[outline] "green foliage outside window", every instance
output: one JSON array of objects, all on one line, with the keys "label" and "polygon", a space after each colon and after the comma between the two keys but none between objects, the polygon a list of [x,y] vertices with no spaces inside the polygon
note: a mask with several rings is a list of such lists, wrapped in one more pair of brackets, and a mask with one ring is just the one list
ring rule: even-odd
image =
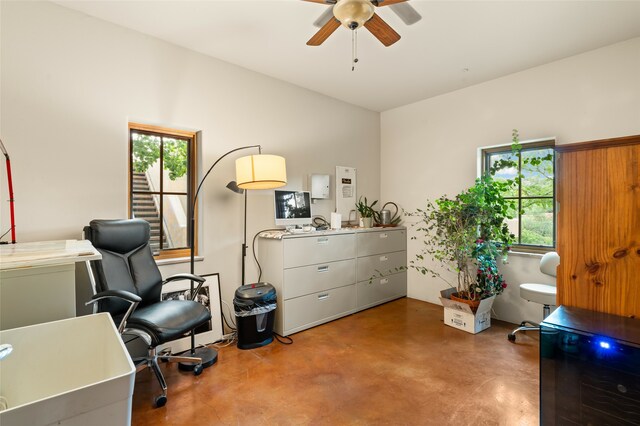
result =
[{"label": "green foliage outside window", "polygon": [[164,147],[163,159],[164,169],[169,171],[169,177],[171,180],[175,180],[183,176],[187,173],[187,167],[188,145],[186,141],[178,140],[165,139],[163,147]]},{"label": "green foliage outside window", "polygon": [[508,189],[501,194],[514,205],[514,217],[512,225],[516,234],[516,244],[525,245],[554,247],[554,151],[552,147],[543,147],[523,148],[517,141],[517,134],[514,133],[514,145],[520,149],[520,155],[513,151],[501,152],[495,152],[487,154],[487,172],[494,174],[496,180],[510,184]]},{"label": "green foliage outside window", "polygon": [[[161,139],[159,136],[137,133],[133,133],[132,137],[133,139],[132,147],[133,155],[133,168],[135,172],[144,173],[154,164],[160,159],[160,151]],[[168,138],[165,137],[163,143],[163,168],[169,172],[169,178],[173,181],[183,176],[187,173],[188,160],[188,143],[184,140]]]}]

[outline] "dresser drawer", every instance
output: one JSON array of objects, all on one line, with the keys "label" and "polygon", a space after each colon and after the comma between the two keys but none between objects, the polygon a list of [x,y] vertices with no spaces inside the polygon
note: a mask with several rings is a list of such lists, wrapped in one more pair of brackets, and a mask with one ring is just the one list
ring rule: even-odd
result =
[{"label": "dresser drawer", "polygon": [[388,253],[364,257],[359,257],[357,260],[356,276],[358,281],[368,280],[374,276],[387,275],[399,272],[395,269],[401,267],[406,267],[406,251],[402,251],[400,252]]},{"label": "dresser drawer", "polygon": [[356,303],[356,291],[355,284],[346,286],[321,292],[284,301],[284,328],[285,334],[293,333],[339,317],[355,311]]},{"label": "dresser drawer", "polygon": [[357,233],[357,248],[358,256],[366,256],[384,253],[402,251],[406,250],[406,229],[401,229],[397,230],[388,230]]},{"label": "dresser drawer", "polygon": [[357,309],[363,309],[390,300],[401,297],[406,296],[407,290],[406,272],[403,272],[391,275],[386,277],[374,279],[370,284],[368,280],[356,283],[357,293]]},{"label": "dresser drawer", "polygon": [[297,238],[289,238],[284,240],[284,256],[283,258],[284,268],[288,268],[311,265],[341,260],[355,258],[355,234],[347,234],[345,235],[332,235],[308,236]]},{"label": "dresser drawer", "polygon": [[343,261],[323,263],[315,265],[286,269],[284,270],[283,289],[283,297],[285,300],[351,284],[355,284],[355,258]]}]

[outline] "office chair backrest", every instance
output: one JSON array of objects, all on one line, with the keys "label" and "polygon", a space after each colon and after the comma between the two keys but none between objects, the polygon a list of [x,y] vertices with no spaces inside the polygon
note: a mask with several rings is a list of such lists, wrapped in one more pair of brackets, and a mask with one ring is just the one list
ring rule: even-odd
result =
[{"label": "office chair backrest", "polygon": [[[150,230],[149,223],[141,219],[130,219],[126,220],[92,220],[89,226],[84,228],[85,236],[102,255],[102,260],[92,262],[97,292],[109,290],[124,290],[134,293],[142,298],[141,306],[159,302],[161,295],[162,277],[153,257],[149,244]],[[125,313],[130,304],[119,299],[111,298],[99,302],[99,312],[109,312],[114,316]]]},{"label": "office chair backrest", "polygon": [[557,268],[560,262],[560,256],[555,252],[549,252],[544,254],[540,262],[540,271],[545,274],[555,277],[557,276]]}]

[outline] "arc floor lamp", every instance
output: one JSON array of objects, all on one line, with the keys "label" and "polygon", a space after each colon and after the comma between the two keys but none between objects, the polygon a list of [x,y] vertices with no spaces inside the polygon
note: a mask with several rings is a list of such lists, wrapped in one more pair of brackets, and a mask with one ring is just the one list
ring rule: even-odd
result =
[{"label": "arc floor lamp", "polygon": [[241,285],[245,285],[245,267],[247,244],[247,238],[246,240],[247,232],[247,191],[243,189],[238,186],[236,181],[231,181],[225,186],[230,190],[236,193],[243,195],[244,199],[244,205],[243,228],[243,240],[241,244],[241,258],[242,262],[241,275]]},{"label": "arc floor lamp", "polygon": [[[257,189],[271,189],[281,187],[287,184],[286,173],[286,162],[282,156],[262,154],[261,145],[251,145],[237,148],[227,152],[217,159],[208,170],[198,185],[193,198],[190,211],[190,272],[194,275],[195,251],[195,209],[198,196],[203,184],[216,165],[224,158],[231,154],[241,150],[257,148],[259,154],[246,156],[236,159],[236,179],[237,187],[244,190]],[[192,329],[190,356],[201,358],[203,367],[209,367],[217,361],[217,351],[207,347],[195,348],[195,331]],[[192,363],[180,363],[180,368],[184,370],[191,370],[196,365]],[[189,288],[193,298],[194,284],[192,280]]]}]

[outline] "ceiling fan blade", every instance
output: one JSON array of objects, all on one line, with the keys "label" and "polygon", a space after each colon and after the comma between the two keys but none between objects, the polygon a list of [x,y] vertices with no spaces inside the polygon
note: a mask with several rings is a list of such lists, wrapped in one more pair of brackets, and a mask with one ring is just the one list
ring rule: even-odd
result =
[{"label": "ceiling fan blade", "polygon": [[378,15],[374,13],[373,17],[368,21],[364,25],[375,37],[387,47],[391,45],[400,40],[401,36],[383,20]]},{"label": "ceiling fan blade", "polygon": [[321,29],[308,40],[306,44],[310,46],[319,46],[341,25],[340,22],[335,19],[330,19]]},{"label": "ceiling fan blade", "polygon": [[333,6],[332,6],[328,8],[314,21],[313,25],[317,27],[317,28],[321,28],[323,26],[334,16],[333,13]]},{"label": "ceiling fan blade", "polygon": [[338,1],[336,0],[302,0],[304,1],[316,3],[323,4],[332,5],[336,3]]},{"label": "ceiling fan blade", "polygon": [[388,6],[400,3],[406,2],[408,0],[372,0],[372,2],[376,7]]},{"label": "ceiling fan blade", "polygon": [[406,3],[399,3],[392,5],[390,5],[390,9],[407,25],[411,25],[416,23],[422,19],[422,17],[410,4],[405,2]]}]

